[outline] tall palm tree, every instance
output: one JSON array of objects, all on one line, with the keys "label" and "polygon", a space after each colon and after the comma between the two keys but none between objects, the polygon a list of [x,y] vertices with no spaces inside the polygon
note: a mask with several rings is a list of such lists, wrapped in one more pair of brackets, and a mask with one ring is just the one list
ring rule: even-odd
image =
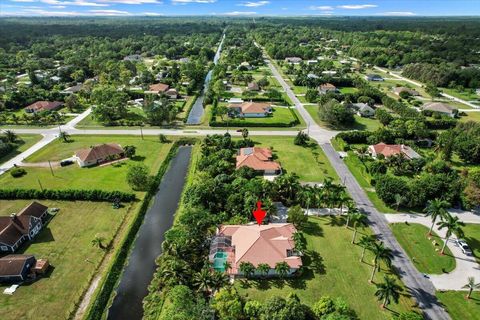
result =
[{"label": "tall palm tree", "polygon": [[352,244],[356,243],[355,242],[357,231],[357,226],[366,226],[367,224],[367,218],[366,214],[359,212],[352,214],[351,218],[350,216],[350,220],[353,224],[353,226],[354,232],[352,238]]},{"label": "tall palm tree", "polygon": [[203,267],[200,272],[194,274],[193,278],[193,282],[194,284],[197,288],[199,292],[203,292],[206,296],[207,295],[209,294],[212,283],[212,274],[211,270],[207,267]]},{"label": "tall palm tree", "polygon": [[244,274],[246,278],[250,278],[254,273],[255,271],[255,267],[252,263],[243,261],[244,262],[241,262],[239,267],[240,271]]},{"label": "tall palm tree", "polygon": [[63,131],[62,130],[59,134],[59,138],[62,140],[64,141],[62,142],[68,142],[70,137],[70,136],[67,132]]},{"label": "tall palm tree", "polygon": [[292,237],[293,237],[294,244],[294,248],[297,252],[302,253],[306,251],[306,242],[305,238],[301,232],[295,232]]},{"label": "tall palm tree", "polygon": [[275,266],[275,270],[278,276],[282,279],[286,277],[290,270],[290,267],[286,262],[282,261],[284,262],[278,262]]},{"label": "tall palm tree", "polygon": [[249,132],[247,128],[243,128],[241,134],[242,132],[242,136],[244,140],[248,138]]},{"label": "tall palm tree", "polygon": [[345,226],[345,228],[348,228],[350,224],[350,219],[351,221],[352,216],[358,213],[360,213],[355,205],[348,207],[347,218]]},{"label": "tall palm tree", "polygon": [[215,270],[211,276],[211,286],[213,293],[217,291],[228,284],[229,280],[229,277],[225,274],[221,272],[216,271]]},{"label": "tall palm tree", "polygon": [[382,304],[382,308],[386,307],[392,300],[397,304],[400,296],[400,292],[403,290],[401,286],[397,284],[394,278],[388,276],[384,276],[384,283],[376,284],[377,290],[374,295],[377,296],[378,300],[383,300]]},{"label": "tall palm tree", "polygon": [[340,207],[340,214],[342,215],[343,213],[344,205],[348,205],[347,204],[352,201],[351,200],[350,196],[347,193],[347,192],[344,191],[338,195],[337,202]]},{"label": "tall palm tree", "polygon": [[313,189],[309,186],[307,185],[303,187],[299,195],[300,200],[306,207],[306,213],[308,216],[310,206],[312,202],[314,196],[312,190]]},{"label": "tall palm tree", "polygon": [[261,277],[266,277],[270,270],[271,269],[269,264],[265,263],[260,263],[257,267],[257,269],[260,273],[263,276]]},{"label": "tall palm tree", "polygon": [[438,217],[442,220],[448,215],[448,211],[445,209],[449,207],[449,203],[447,201],[438,199],[433,199],[435,200],[429,200],[425,209],[426,216],[430,216],[432,220],[432,224],[431,226],[428,234],[431,235],[432,233],[433,228]]},{"label": "tall palm tree", "polygon": [[406,197],[405,197],[400,194],[395,194],[394,198],[396,207],[397,212],[398,211],[400,206],[406,199]]},{"label": "tall palm tree", "polygon": [[5,130],[4,133],[5,139],[6,141],[4,142],[13,143],[18,139],[18,138],[15,132],[14,132],[10,130]]},{"label": "tall palm tree", "polygon": [[103,243],[104,240],[105,242],[105,238],[100,236],[96,235],[94,239],[91,242],[93,247],[94,246],[95,246],[103,250],[106,249],[106,248]]},{"label": "tall palm tree", "polygon": [[360,261],[363,262],[365,251],[371,247],[376,240],[374,236],[372,235],[368,235],[370,236],[365,235],[364,237],[363,235],[358,243],[358,245],[362,247],[362,253]]},{"label": "tall palm tree", "polygon": [[468,277],[468,283],[461,288],[467,289],[469,290],[468,294],[466,298],[469,299],[471,298],[471,293],[472,295],[473,290],[480,289],[480,283],[475,283],[475,278],[473,277]]},{"label": "tall palm tree", "polygon": [[180,259],[175,256],[162,256],[165,262],[161,264],[162,268],[159,273],[160,277],[164,283],[172,285],[178,285],[187,284],[189,277],[191,268],[184,261]]},{"label": "tall palm tree", "polygon": [[374,276],[377,269],[377,268],[380,269],[380,263],[378,262],[382,261],[389,267],[391,266],[391,262],[393,258],[393,253],[391,249],[386,247],[385,247],[383,242],[375,242],[368,248],[374,255],[374,263],[371,276],[369,282],[373,282]]},{"label": "tall palm tree", "polygon": [[441,221],[438,223],[439,227],[439,229],[447,228],[446,237],[444,244],[441,251],[441,254],[444,254],[444,251],[446,247],[447,243],[452,235],[454,234],[459,238],[463,237],[463,232],[462,227],[466,225],[456,216],[447,215],[447,216],[445,221]]}]

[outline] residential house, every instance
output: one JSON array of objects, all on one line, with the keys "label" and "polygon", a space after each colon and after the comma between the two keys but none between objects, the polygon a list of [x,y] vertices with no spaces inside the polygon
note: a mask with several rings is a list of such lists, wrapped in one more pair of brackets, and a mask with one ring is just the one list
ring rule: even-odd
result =
[{"label": "residential house", "polygon": [[109,161],[113,159],[118,159],[124,157],[124,151],[122,147],[118,144],[112,143],[107,143],[93,146],[77,151],[74,157],[80,167],[86,167],[90,166],[95,165]]},{"label": "residential house", "polygon": [[318,60],[307,60],[307,65],[313,65],[318,63]]},{"label": "residential house", "polygon": [[273,110],[271,103],[259,103],[249,101],[251,102],[245,102],[240,104],[236,103],[228,105],[229,113],[230,117],[256,118],[266,117],[272,114]]},{"label": "residential house", "polygon": [[69,94],[78,93],[83,88],[83,84],[81,83],[77,83],[76,85],[69,87],[62,91],[60,92],[63,94]]},{"label": "residential house", "polygon": [[450,105],[444,103],[438,102],[430,102],[423,105],[422,109],[426,111],[434,112],[447,115],[453,118],[457,116],[458,114],[458,109],[457,109]]},{"label": "residential house", "polygon": [[267,148],[253,147],[247,148],[241,148],[236,158],[236,169],[243,167],[247,167],[251,168],[257,172],[263,174],[277,174],[281,173],[281,165],[277,162],[273,161],[273,156],[271,150]]},{"label": "residential house", "polygon": [[171,88],[169,89],[164,93],[171,99],[177,99],[179,95],[176,89],[175,88]]},{"label": "residential house", "polygon": [[247,90],[252,91],[259,91],[260,89],[259,85],[257,84],[259,83],[253,82],[249,82],[247,86]]},{"label": "residential house", "polygon": [[337,71],[333,70],[325,70],[327,71],[322,71],[322,74],[325,75],[332,76],[337,74]]},{"label": "residential house", "polygon": [[34,274],[33,270],[35,266],[37,261],[33,255],[13,254],[9,254],[4,257],[0,258],[0,283],[15,283],[22,282],[30,278],[34,278]]},{"label": "residential house", "polygon": [[299,64],[302,60],[302,58],[298,57],[286,57],[285,60],[285,62],[293,64]]},{"label": "residential house", "polygon": [[34,201],[18,213],[13,213],[9,216],[0,216],[0,253],[13,253],[18,249],[20,245],[29,240],[31,240],[39,233],[47,219],[48,215],[48,207]]},{"label": "residential house", "polygon": [[354,103],[349,105],[349,107],[353,109],[357,114],[358,115],[362,117],[373,117],[375,114],[375,109],[374,109],[367,104],[365,103]]},{"label": "residential house", "polygon": [[308,73],[307,76],[307,78],[312,79],[319,79],[320,77],[313,73]]},{"label": "residential house", "polygon": [[413,96],[420,96],[419,92],[413,89],[405,87],[394,87],[393,90],[394,93],[399,96],[402,92],[406,92]]},{"label": "residential house", "polygon": [[240,98],[233,97],[231,98],[227,101],[229,104],[240,104],[244,103],[244,100]]},{"label": "residential house", "polygon": [[372,157],[377,158],[381,154],[386,158],[393,156],[402,154],[408,159],[412,159],[421,158],[421,156],[410,147],[402,144],[400,145],[394,145],[382,143],[379,143],[375,145],[369,145],[368,150]]},{"label": "residential house", "polygon": [[56,110],[61,107],[64,103],[59,101],[52,101],[54,102],[46,101],[38,101],[24,108],[25,112],[30,113],[35,113],[45,111],[51,111]]},{"label": "residential house", "polygon": [[137,54],[132,54],[134,55],[129,55],[124,57],[123,60],[125,61],[138,62],[143,60],[141,59],[143,59],[141,55]]},{"label": "residential house", "polygon": [[245,61],[241,63],[237,68],[237,69],[241,70],[239,69],[244,69],[249,71],[253,69],[253,66],[248,62]]},{"label": "residential house", "polygon": [[329,83],[327,83],[320,85],[318,88],[318,90],[320,94],[326,94],[331,92],[334,93],[340,92],[339,91],[333,84]]},{"label": "residential house", "polygon": [[[265,225],[221,225],[217,230],[216,235],[212,241],[210,248],[209,261],[213,264],[213,268],[221,272],[226,272],[233,276],[243,276],[240,268],[241,262],[248,262],[257,267],[261,264],[267,264],[271,267],[266,276],[272,277],[277,275],[275,268],[277,263],[285,262],[290,267],[287,275],[292,276],[301,268],[302,264],[301,254],[295,250],[293,235],[297,230],[291,223],[277,223]],[[231,266],[229,270],[225,270],[225,261],[229,262]],[[255,271],[256,276],[262,275],[259,271]]]},{"label": "residential house", "polygon": [[365,79],[368,81],[384,81],[384,78],[381,76],[377,74],[369,74],[365,76]]},{"label": "residential house", "polygon": [[157,94],[166,93],[170,88],[170,86],[166,84],[161,83],[157,83],[149,86],[149,90],[144,92],[146,93],[153,94]]}]

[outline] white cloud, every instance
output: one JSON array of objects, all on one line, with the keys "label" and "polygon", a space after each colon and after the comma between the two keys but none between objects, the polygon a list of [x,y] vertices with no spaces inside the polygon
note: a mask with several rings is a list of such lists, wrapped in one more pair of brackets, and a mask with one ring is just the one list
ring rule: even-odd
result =
[{"label": "white cloud", "polygon": [[163,16],[163,14],[162,13],[152,12],[144,12],[140,15],[151,16]]},{"label": "white cloud", "polygon": [[252,2],[248,1],[250,2],[245,2],[238,4],[238,6],[253,7],[258,7],[266,5],[270,3],[270,1],[260,1]]},{"label": "white cloud", "polygon": [[238,11],[231,11],[233,12],[228,12],[222,13],[222,15],[231,16],[235,16],[252,15],[256,15],[257,13],[258,12],[254,12]]},{"label": "white cloud", "polygon": [[130,15],[130,13],[126,11],[114,10],[90,10],[88,11],[94,15],[109,16]]},{"label": "white cloud", "polygon": [[41,2],[52,5],[65,6],[85,6],[100,7],[104,7],[109,6],[109,4],[105,4],[94,2],[85,1],[81,0],[69,1],[49,0],[41,0]]},{"label": "white cloud", "polygon": [[9,0],[12,2],[22,2],[26,3],[31,2],[35,2],[35,0]]},{"label": "white cloud", "polygon": [[333,8],[332,6],[310,6],[309,9],[312,10],[326,11],[330,11],[334,9]]},{"label": "white cloud", "polygon": [[218,0],[171,0],[172,4],[177,5],[177,4],[181,4],[198,3],[208,4],[209,3],[214,3]]},{"label": "white cloud", "polygon": [[144,4],[162,4],[162,1],[154,0],[97,0],[100,2],[104,3],[108,3],[129,4],[135,5]]},{"label": "white cloud", "polygon": [[57,5],[55,6],[50,6],[50,8],[59,9],[65,9],[66,7],[67,6]]},{"label": "white cloud", "polygon": [[341,5],[336,7],[342,9],[354,10],[363,9],[379,7],[377,5],[371,4],[363,4],[361,5]]},{"label": "white cloud", "polygon": [[79,12],[71,11],[52,11],[41,9],[26,9],[21,12],[18,13],[21,15],[30,15],[51,16],[76,16],[81,14]]},{"label": "white cloud", "polygon": [[389,12],[383,12],[378,14],[378,15],[387,16],[414,16],[417,14],[413,12],[401,11],[391,11]]}]

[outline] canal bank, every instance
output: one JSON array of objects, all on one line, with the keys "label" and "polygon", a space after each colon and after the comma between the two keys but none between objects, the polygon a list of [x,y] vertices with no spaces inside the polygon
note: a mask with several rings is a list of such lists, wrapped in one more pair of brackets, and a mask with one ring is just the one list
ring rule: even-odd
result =
[{"label": "canal bank", "polygon": [[[190,111],[186,124],[189,125],[193,125],[200,124],[204,111],[203,100],[204,102],[204,95],[208,88],[209,83],[211,79],[213,70],[209,70],[207,74],[205,79],[203,88],[200,94],[197,98],[193,106]],[[225,33],[224,33],[221,41],[218,47],[215,55],[213,61],[216,66],[220,58],[223,44],[225,37]]]},{"label": "canal bank", "polygon": [[170,166],[164,175],[151,206],[147,211],[134,243],[126,265],[115,293],[112,305],[109,309],[107,319],[133,319],[141,319],[143,315],[143,298],[148,294],[148,288],[156,268],[155,260],[161,253],[161,245],[164,239],[164,234],[172,225],[185,182],[191,155],[191,147],[180,147],[176,155],[171,161]]}]

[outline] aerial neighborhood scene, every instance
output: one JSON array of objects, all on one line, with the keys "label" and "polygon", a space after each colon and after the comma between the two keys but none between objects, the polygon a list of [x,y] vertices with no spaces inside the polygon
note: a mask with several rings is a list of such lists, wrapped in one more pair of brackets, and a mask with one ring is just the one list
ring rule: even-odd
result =
[{"label": "aerial neighborhood scene", "polygon": [[480,1],[249,0],[5,0],[0,2],[0,319],[142,320],[480,320]]}]

